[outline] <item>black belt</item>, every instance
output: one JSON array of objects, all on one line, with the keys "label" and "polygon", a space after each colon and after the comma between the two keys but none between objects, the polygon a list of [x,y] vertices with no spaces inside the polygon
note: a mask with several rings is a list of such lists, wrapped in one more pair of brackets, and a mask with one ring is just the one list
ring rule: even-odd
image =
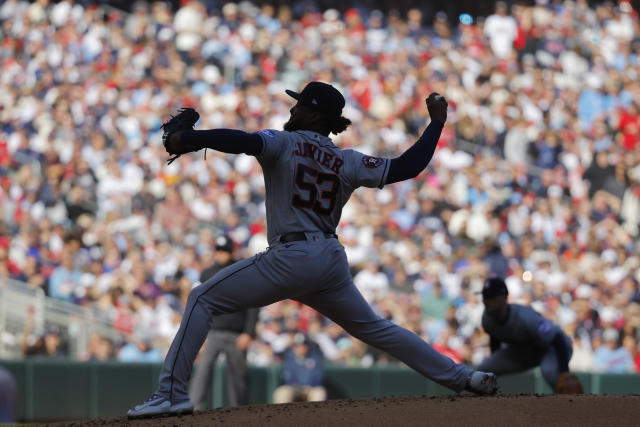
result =
[{"label": "black belt", "polygon": [[[286,243],[296,241],[307,240],[305,232],[293,232],[285,234],[280,237],[280,243]],[[335,233],[328,233],[323,233],[325,238],[338,238]]]}]

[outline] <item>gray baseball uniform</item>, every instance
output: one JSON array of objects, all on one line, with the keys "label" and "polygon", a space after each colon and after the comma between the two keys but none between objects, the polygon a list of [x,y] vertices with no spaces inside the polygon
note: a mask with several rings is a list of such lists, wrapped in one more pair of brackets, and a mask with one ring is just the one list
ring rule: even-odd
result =
[{"label": "gray baseball uniform", "polygon": [[570,359],[572,352],[572,346],[570,338],[563,333],[561,329],[530,307],[510,303],[509,317],[504,324],[500,324],[485,312],[482,318],[482,324],[485,331],[494,339],[501,341],[502,345],[478,366],[478,370],[494,373],[498,375],[519,372],[532,368],[539,365],[543,376],[553,389],[555,387],[559,373],[559,366],[556,351],[551,343],[558,332],[562,334],[568,349],[567,353]]},{"label": "gray baseball uniform", "polygon": [[[310,306],[342,326],[346,331],[364,342],[387,352],[427,377],[456,391],[463,390],[472,372],[468,367],[455,363],[435,350],[417,335],[376,315],[353,284],[344,248],[332,234],[338,224],[342,208],[354,190],[360,186],[383,187],[391,160],[372,157],[353,150],[341,150],[327,137],[312,131],[287,131],[265,130],[258,133],[263,139],[263,152],[257,157],[263,169],[266,188],[266,204],[269,248],[263,252],[225,268],[197,287],[190,293],[180,328],[168,352],[162,368],[158,393],[172,400],[188,399],[187,385],[195,357],[207,335],[209,316],[267,305],[283,299],[294,299]],[[281,237],[292,233],[303,233],[303,239],[282,243]]]}]

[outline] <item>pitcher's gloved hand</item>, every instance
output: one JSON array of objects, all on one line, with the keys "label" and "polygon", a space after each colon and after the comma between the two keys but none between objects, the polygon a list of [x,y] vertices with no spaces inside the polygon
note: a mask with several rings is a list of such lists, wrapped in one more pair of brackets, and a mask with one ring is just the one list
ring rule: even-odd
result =
[{"label": "pitcher's gloved hand", "polygon": [[168,159],[168,164],[170,164],[183,154],[199,150],[204,147],[197,147],[184,143],[179,137],[179,132],[186,130],[191,130],[199,118],[199,114],[194,108],[182,108],[177,115],[171,117],[171,119],[162,125],[163,132],[162,141],[167,152],[173,156]]},{"label": "pitcher's gloved hand", "polygon": [[580,381],[576,375],[572,373],[568,372],[563,372],[558,378],[556,386],[556,392],[559,394],[583,394],[584,392],[583,387]]}]

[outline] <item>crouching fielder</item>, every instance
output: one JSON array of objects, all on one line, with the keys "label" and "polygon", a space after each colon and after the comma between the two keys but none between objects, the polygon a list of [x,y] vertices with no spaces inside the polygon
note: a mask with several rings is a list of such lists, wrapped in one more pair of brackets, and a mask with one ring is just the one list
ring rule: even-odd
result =
[{"label": "crouching fielder", "polygon": [[570,338],[558,327],[530,307],[507,303],[508,290],[503,279],[491,278],[485,282],[482,292],[485,309],[482,318],[482,326],[490,337],[491,355],[478,366],[479,370],[494,373],[498,375],[520,372],[539,366],[546,381],[555,392],[567,394],[583,394],[582,385],[577,377],[569,372],[568,365],[572,355],[572,343]]}]

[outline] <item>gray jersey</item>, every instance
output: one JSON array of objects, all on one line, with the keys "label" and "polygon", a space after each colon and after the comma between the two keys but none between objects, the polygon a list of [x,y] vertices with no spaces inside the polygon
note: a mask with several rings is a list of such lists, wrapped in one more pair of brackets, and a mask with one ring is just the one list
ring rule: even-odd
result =
[{"label": "gray jersey", "polygon": [[334,145],[331,139],[312,131],[298,131],[292,132],[272,130],[264,130],[257,133],[263,139],[264,145],[262,153],[256,156],[263,169],[266,189],[266,215],[269,241],[270,245],[285,233],[309,231],[334,232],[339,222],[342,209],[355,189],[361,186],[383,188],[387,176],[390,160],[368,156],[355,150],[343,150]]},{"label": "gray jersey", "polygon": [[510,304],[510,311],[506,323],[500,324],[488,315],[485,310],[482,317],[482,325],[485,331],[491,336],[514,347],[542,349],[548,348],[559,329],[559,328],[530,307],[514,304]]},{"label": "gray jersey", "polygon": [[[160,375],[158,394],[179,402],[188,401],[187,387],[195,358],[207,335],[211,317],[255,307],[265,306],[284,299],[294,299],[309,306],[336,323],[355,337],[388,353],[427,377],[458,392],[469,386],[472,371],[463,364],[457,364],[431,347],[417,335],[382,318],[375,313],[353,284],[345,251],[338,239],[321,234],[335,231],[343,207],[354,190],[360,186],[381,187],[385,184],[391,160],[368,156],[353,150],[340,150],[329,138],[310,131],[285,132],[264,129],[258,133],[264,142],[263,152],[256,156],[262,167],[265,179],[269,249],[226,267],[192,290],[189,295],[180,327],[167,353]],[[306,232],[304,237],[299,236],[284,245],[278,241],[281,235],[295,232]],[[130,414],[141,413],[150,403],[134,407]]]}]

